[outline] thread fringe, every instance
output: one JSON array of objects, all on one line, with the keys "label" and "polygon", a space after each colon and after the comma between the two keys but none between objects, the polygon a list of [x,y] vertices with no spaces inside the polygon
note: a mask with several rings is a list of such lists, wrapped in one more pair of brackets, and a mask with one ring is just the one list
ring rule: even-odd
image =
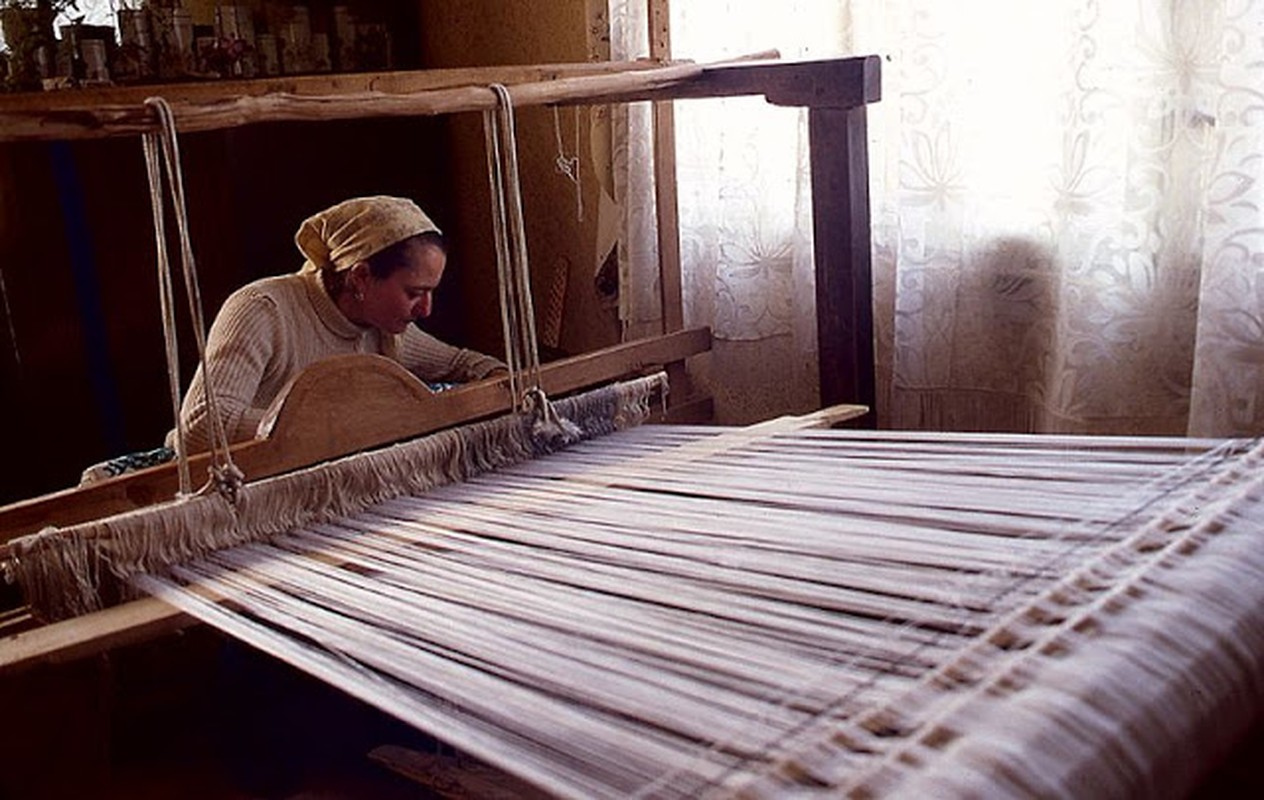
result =
[{"label": "thread fringe", "polygon": [[264,540],[299,526],[352,515],[378,502],[403,495],[424,493],[435,486],[467,480],[477,475],[551,453],[574,441],[584,441],[639,424],[648,419],[652,395],[667,392],[666,373],[657,373],[551,402],[551,414],[567,422],[568,437],[539,435],[536,414],[513,414],[444,431],[379,450],[354,455],[243,486],[235,506],[216,493],[185,498],[62,529],[52,528],[12,541],[9,570],[34,612],[51,621],[81,615],[139,595],[127,583],[133,574],[157,571],[218,549]]}]

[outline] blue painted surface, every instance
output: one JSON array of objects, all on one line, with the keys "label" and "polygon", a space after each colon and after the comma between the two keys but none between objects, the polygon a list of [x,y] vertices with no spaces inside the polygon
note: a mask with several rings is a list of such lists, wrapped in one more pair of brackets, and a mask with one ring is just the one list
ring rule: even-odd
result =
[{"label": "blue painted surface", "polygon": [[70,259],[94,405],[98,412],[105,445],[111,453],[123,453],[127,448],[123,420],[116,379],[110,357],[107,332],[92,238],[85,207],[83,191],[71,146],[65,142],[50,143],[50,156],[62,212],[66,242]]}]

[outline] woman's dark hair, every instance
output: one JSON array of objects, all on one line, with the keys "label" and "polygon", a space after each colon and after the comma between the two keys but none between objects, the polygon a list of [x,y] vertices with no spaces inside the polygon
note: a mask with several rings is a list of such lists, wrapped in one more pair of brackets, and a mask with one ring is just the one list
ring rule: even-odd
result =
[{"label": "woman's dark hair", "polygon": [[447,256],[448,250],[445,238],[438,231],[428,231],[405,238],[364,259],[369,266],[370,274],[378,280],[387,278],[396,270],[408,263],[407,256],[414,247],[427,245],[436,247]]},{"label": "woman's dark hair", "polygon": [[[409,251],[414,247],[427,246],[436,247],[447,256],[448,252],[447,240],[438,231],[427,231],[401,240],[364,259],[368,266],[371,276],[378,280],[386,279],[398,269],[407,264]],[[327,269],[321,272],[325,286],[330,296],[337,298],[344,289],[346,281],[346,272]]]}]

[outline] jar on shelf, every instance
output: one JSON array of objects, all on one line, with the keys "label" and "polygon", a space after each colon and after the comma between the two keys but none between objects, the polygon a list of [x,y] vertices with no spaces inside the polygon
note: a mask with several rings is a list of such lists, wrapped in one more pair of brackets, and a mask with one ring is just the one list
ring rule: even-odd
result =
[{"label": "jar on shelf", "polygon": [[256,66],[258,74],[262,76],[274,76],[280,74],[280,61],[277,37],[270,33],[259,33],[256,37]]},{"label": "jar on shelf", "polygon": [[337,5],[332,8],[331,42],[330,44],[334,69],[343,72],[355,71],[358,67],[356,57],[355,16],[347,5]]},{"label": "jar on shelf", "polygon": [[138,82],[152,79],[155,74],[155,48],[152,35],[148,10],[139,2],[130,7],[125,5],[116,12],[120,44],[112,63],[115,79],[120,82]]},{"label": "jar on shelf", "polygon": [[312,34],[310,12],[306,6],[297,5],[289,8],[276,31],[281,71],[286,74],[298,74],[312,71]]},{"label": "jar on shelf", "polygon": [[0,32],[4,38],[8,69],[6,80],[7,88],[16,91],[40,90],[44,80],[54,76],[56,69],[56,42],[53,32],[53,23],[57,10],[51,2],[30,0],[9,0],[0,4]]},{"label": "jar on shelf", "polygon": [[394,59],[392,49],[392,39],[388,26],[381,22],[358,22],[355,27],[356,61],[360,69],[372,71],[390,70],[394,68]]},{"label": "jar on shelf", "polygon": [[221,63],[216,71],[226,77],[237,77],[250,78],[256,76],[256,34],[251,8],[245,5],[218,5],[215,10],[215,24],[221,58]]},{"label": "jar on shelf", "polygon": [[160,79],[169,80],[183,78],[194,72],[194,43],[193,22],[191,12],[183,7],[178,0],[150,0],[147,6],[155,51],[156,73]]},{"label": "jar on shelf", "polygon": [[111,64],[116,58],[113,26],[95,25],[74,22],[59,26],[60,40],[58,46],[56,80],[45,80],[45,87],[103,86],[111,84]]}]

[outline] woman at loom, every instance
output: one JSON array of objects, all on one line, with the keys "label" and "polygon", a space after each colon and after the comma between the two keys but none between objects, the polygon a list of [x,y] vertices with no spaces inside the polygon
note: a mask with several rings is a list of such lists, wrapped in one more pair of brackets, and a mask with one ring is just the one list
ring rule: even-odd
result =
[{"label": "woman at loom", "polygon": [[[373,353],[390,357],[426,382],[465,382],[490,377],[507,369],[498,359],[439,341],[412,324],[430,313],[434,294],[446,266],[447,250],[440,230],[414,202],[400,197],[377,196],[348,199],[303,221],[294,238],[306,260],[297,273],[260,279],[237,290],[227,299],[210,329],[206,353],[207,370],[199,366],[180,411],[189,453],[210,447],[212,428],[204,384],[209,374],[216,407],[229,442],[252,439],[269,405],[297,374],[314,362],[342,353]],[[176,433],[172,430],[167,443],[173,445]]]}]

